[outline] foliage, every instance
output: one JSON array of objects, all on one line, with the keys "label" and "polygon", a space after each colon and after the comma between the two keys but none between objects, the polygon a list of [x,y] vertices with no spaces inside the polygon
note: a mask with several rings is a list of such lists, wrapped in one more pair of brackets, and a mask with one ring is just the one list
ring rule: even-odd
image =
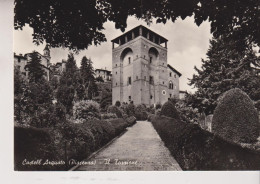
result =
[{"label": "foliage", "polygon": [[183,170],[259,170],[260,153],[256,151],[243,148],[239,145],[226,141],[219,137],[207,131],[203,130],[194,124],[182,122],[176,119],[169,118],[165,117],[156,116],[152,118],[152,123],[154,127],[166,146]]},{"label": "foliage", "polygon": [[121,110],[116,106],[112,105],[108,107],[107,111],[108,113],[112,113],[117,114],[115,115],[119,118],[122,118],[123,116]]},{"label": "foliage", "polygon": [[158,110],[156,109],[161,109],[162,105],[158,103],[157,105],[156,103],[155,109]]},{"label": "foliage", "polygon": [[190,85],[194,85],[197,90],[194,95],[188,95],[187,97],[190,101],[193,108],[197,108],[201,113],[212,114],[217,104],[217,100],[221,94],[230,89],[235,88],[239,88],[244,91],[249,95],[252,100],[256,101],[260,99],[260,80],[259,75],[260,59],[253,50],[251,43],[248,43],[243,51],[238,48],[241,44],[241,40],[236,40],[232,37],[224,35],[220,39],[213,38],[210,42],[210,47],[207,53],[208,60],[202,60],[202,64],[201,69],[195,68],[198,74],[194,75],[190,81]]},{"label": "foliage", "polygon": [[72,114],[73,101],[74,101],[76,96],[76,92],[75,88],[76,90],[78,86],[77,78],[78,80],[79,75],[77,71],[76,61],[75,60],[73,54],[69,54],[68,57],[66,64],[66,71],[62,73],[62,75],[60,79],[60,84],[57,91],[57,101],[62,104],[66,107],[66,111],[68,114]]},{"label": "foliage", "polygon": [[135,116],[135,108],[134,104],[130,103],[131,104],[123,103],[120,107],[121,110],[128,116]]},{"label": "foliage", "polygon": [[[259,5],[259,0],[251,0],[247,4],[240,0],[236,1],[193,0],[189,1],[175,0],[177,1],[167,0],[163,1],[159,0],[126,0],[122,1],[114,0],[110,1],[106,0],[78,0],[73,2],[64,0],[48,1],[15,0],[14,29],[21,29],[27,24],[33,28],[33,42],[37,44],[43,43],[44,40],[53,47],[59,47],[64,46],[71,49],[85,49],[93,43],[96,45],[106,40],[102,32],[104,23],[108,21],[115,22],[115,28],[125,31],[128,16],[133,16],[139,19],[143,19],[149,24],[154,17],[157,23],[166,23],[168,19],[174,22],[179,17],[182,19],[194,15],[195,22],[198,26],[204,21],[210,20],[211,26],[211,32],[214,36],[218,36],[235,32],[234,37],[243,41],[253,42],[259,45],[260,41],[259,34],[259,12],[257,8]],[[81,35],[77,38],[75,35]]]},{"label": "foliage", "polygon": [[129,116],[131,117],[128,117],[124,120],[129,124],[127,125],[131,126],[136,123],[136,119],[137,120],[134,116]]},{"label": "foliage", "polygon": [[98,103],[94,101],[90,100],[80,100],[82,101],[75,102],[73,108],[73,118],[76,120],[89,120],[94,118],[100,119],[100,112],[99,108],[100,108]]},{"label": "foliage", "polygon": [[120,107],[121,105],[120,101],[116,101],[115,106]]},{"label": "foliage", "polygon": [[244,92],[239,89],[235,88],[230,90],[225,93],[223,97],[220,101],[214,112],[212,124],[212,131],[225,139],[236,142],[252,142],[256,141],[259,136],[260,126],[258,117],[258,113],[254,107],[254,105],[250,98]]},{"label": "foliage", "polygon": [[141,105],[137,105],[135,108],[135,112],[134,116],[135,116],[137,120],[146,120],[148,116],[147,111],[147,109],[145,105],[143,104],[139,104]]},{"label": "foliage", "polygon": [[99,82],[104,82],[104,80],[101,76],[97,76],[99,77],[96,77],[96,81]]},{"label": "foliage", "polygon": [[114,113],[104,113],[106,114],[101,114],[101,119],[104,120],[109,119],[113,119],[117,118],[117,115]]},{"label": "foliage", "polygon": [[28,77],[30,82],[34,82],[38,83],[42,81],[43,79],[43,75],[44,77],[45,72],[43,68],[43,64],[42,66],[40,57],[36,51],[33,51],[30,55],[30,61],[28,63],[25,67],[26,70],[28,70]]},{"label": "foliage", "polygon": [[107,109],[111,104],[112,106],[112,96],[107,96],[103,98],[102,97],[100,104],[101,109],[105,111],[107,111]]},{"label": "foliage", "polygon": [[162,115],[173,118],[177,119],[181,118],[179,116],[179,114],[176,108],[175,109],[175,104],[173,102],[169,101],[168,101],[162,106],[161,110],[160,115]]}]

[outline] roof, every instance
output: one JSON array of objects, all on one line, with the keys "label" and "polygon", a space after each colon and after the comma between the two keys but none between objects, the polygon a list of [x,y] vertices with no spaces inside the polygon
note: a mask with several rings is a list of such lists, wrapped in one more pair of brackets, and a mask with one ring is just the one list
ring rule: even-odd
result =
[{"label": "roof", "polygon": [[111,73],[111,71],[104,69],[95,69],[95,71],[99,70],[100,71],[104,71],[110,73]]},{"label": "roof", "polygon": [[27,58],[25,56],[21,55],[14,54],[14,57],[21,58],[26,60]]},{"label": "roof", "polygon": [[166,65],[171,69],[171,70],[179,75],[180,78],[182,74],[179,72],[169,64]]},{"label": "roof", "polygon": [[155,36],[160,37],[160,41],[162,41],[159,43],[163,43],[168,41],[167,39],[151,30],[146,27],[142,25],[140,25],[134,28],[119,36],[112,40],[110,41],[118,44],[119,44],[119,39],[123,38],[124,37],[131,32],[138,32],[138,37],[139,35],[139,28],[142,27],[143,29],[143,33],[148,31],[154,35],[157,35]]},{"label": "roof", "polygon": [[179,90],[179,93],[183,93],[188,94],[188,92],[186,91]]}]

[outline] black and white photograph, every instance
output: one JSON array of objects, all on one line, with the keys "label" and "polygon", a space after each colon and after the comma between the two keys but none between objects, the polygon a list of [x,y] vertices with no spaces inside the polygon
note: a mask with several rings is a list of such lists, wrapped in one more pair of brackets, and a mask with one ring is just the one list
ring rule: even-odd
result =
[{"label": "black and white photograph", "polygon": [[13,50],[12,54],[13,82],[13,168],[14,172],[31,171],[172,171],[260,171],[260,4],[259,0],[84,0],[13,0]]}]

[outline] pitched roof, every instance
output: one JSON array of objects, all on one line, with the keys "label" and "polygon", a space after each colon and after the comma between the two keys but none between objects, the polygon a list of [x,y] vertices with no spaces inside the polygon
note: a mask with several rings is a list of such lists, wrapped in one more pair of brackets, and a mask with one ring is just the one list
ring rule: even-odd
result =
[{"label": "pitched roof", "polygon": [[179,75],[180,78],[182,74],[179,72],[169,64],[166,65],[171,69],[171,70]]}]

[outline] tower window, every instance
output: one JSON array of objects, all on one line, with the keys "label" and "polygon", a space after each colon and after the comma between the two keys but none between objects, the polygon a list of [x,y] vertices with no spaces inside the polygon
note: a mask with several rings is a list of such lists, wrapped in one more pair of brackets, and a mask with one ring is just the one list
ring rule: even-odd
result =
[{"label": "tower window", "polygon": [[152,63],[152,57],[150,57],[150,63]]},{"label": "tower window", "polygon": [[117,63],[115,66],[117,67]]},{"label": "tower window", "polygon": [[138,79],[138,76],[136,76],[136,79]]},{"label": "tower window", "polygon": [[169,74],[170,78],[172,75],[171,71]]},{"label": "tower window", "polygon": [[145,56],[144,54],[144,58],[145,60]]},{"label": "tower window", "polygon": [[150,99],[153,99],[153,96],[151,94]]},{"label": "tower window", "polygon": [[116,73],[117,75],[117,72]]},{"label": "tower window", "polygon": [[128,85],[131,85],[131,77],[128,77]]},{"label": "tower window", "polygon": [[117,82],[116,85],[117,87]]},{"label": "tower window", "polygon": [[154,81],[153,76],[150,76],[150,78],[149,83],[153,85],[154,83]]},{"label": "tower window", "polygon": [[129,96],[129,101],[131,101],[131,96]]},{"label": "tower window", "polygon": [[170,99],[172,96],[172,94],[170,94]]},{"label": "tower window", "polygon": [[175,73],[174,78],[176,78],[176,74]]},{"label": "tower window", "polygon": [[144,76],[144,80],[146,80],[146,76]]},{"label": "tower window", "polygon": [[129,65],[131,62],[131,57],[128,57]]},{"label": "tower window", "polygon": [[163,83],[164,85],[164,80]]}]

